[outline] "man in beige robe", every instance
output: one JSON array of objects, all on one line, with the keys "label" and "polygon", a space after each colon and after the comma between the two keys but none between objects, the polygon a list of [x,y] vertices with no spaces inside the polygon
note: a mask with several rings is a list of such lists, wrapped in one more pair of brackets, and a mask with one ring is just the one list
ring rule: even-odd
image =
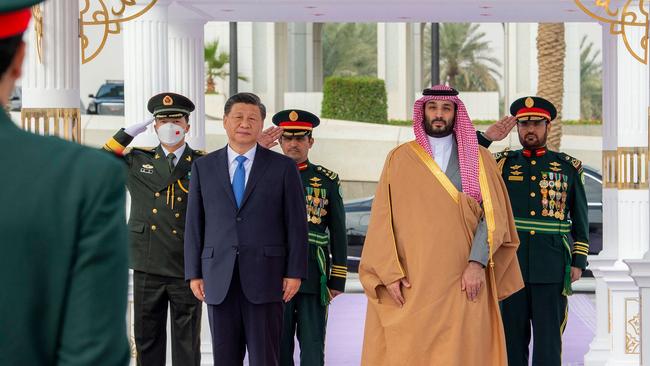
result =
[{"label": "man in beige robe", "polygon": [[415,141],[401,145],[389,153],[377,189],[359,270],[360,279],[368,299],[362,359],[362,365],[445,365],[507,365],[504,331],[497,302],[522,288],[523,284],[516,254],[519,242],[506,189],[492,157],[486,149],[478,147],[475,131],[456,90],[442,86],[435,86],[424,91],[424,96],[415,103],[414,112]]}]

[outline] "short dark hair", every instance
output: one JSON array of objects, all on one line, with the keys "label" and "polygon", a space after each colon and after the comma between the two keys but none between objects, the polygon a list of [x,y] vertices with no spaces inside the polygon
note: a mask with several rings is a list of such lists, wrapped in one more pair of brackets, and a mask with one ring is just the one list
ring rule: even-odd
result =
[{"label": "short dark hair", "polygon": [[266,116],[266,109],[264,105],[258,96],[252,93],[242,92],[233,95],[229,97],[225,104],[224,109],[224,114],[227,115],[229,114],[234,104],[241,103],[255,105],[259,108],[261,115],[263,121]]},{"label": "short dark hair", "polygon": [[4,75],[7,70],[12,62],[18,49],[22,42],[23,34],[18,35],[6,38],[0,38],[0,76]]}]

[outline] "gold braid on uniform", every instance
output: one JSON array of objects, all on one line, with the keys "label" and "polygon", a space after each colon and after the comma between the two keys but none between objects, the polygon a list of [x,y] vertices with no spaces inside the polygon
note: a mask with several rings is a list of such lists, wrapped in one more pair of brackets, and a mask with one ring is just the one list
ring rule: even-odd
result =
[{"label": "gold braid on uniform", "polygon": [[169,207],[170,203],[170,195],[171,197],[171,208],[173,211],[174,207],[175,194],[174,189],[174,184],[171,184],[167,189],[167,199],[166,203]]},{"label": "gold braid on uniform", "polygon": [[183,186],[180,179],[176,182],[178,183],[179,187],[183,192],[188,193],[189,193],[188,189]]}]

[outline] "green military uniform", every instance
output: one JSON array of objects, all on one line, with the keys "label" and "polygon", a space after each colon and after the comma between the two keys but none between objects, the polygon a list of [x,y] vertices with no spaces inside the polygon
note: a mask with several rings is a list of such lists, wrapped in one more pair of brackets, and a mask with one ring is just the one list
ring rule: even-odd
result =
[{"label": "green military uniform", "polygon": [[[561,365],[562,342],[561,337],[566,325],[568,313],[567,296],[571,294],[570,268],[575,267],[585,270],[587,264],[588,244],[588,209],[584,187],[583,172],[580,161],[566,154],[549,151],[545,147],[534,150],[505,151],[494,155],[509,193],[521,245],[518,250],[518,259],[526,287],[502,302],[502,311],[509,362],[509,366],[528,365],[528,350],[532,323],[534,344],[533,365]],[[511,107],[511,114],[517,117],[518,121],[545,118],[549,121],[555,119],[555,109],[550,102],[538,97],[525,97],[514,102]],[[574,240],[572,244],[568,237],[569,232]]]},{"label": "green military uniform", "polygon": [[[4,106],[0,105],[0,144],[3,148],[0,161],[3,171],[0,193],[0,339],[0,365],[128,365],[129,349],[126,334],[125,311],[127,304],[128,271],[127,262],[127,230],[125,222],[125,172],[119,161],[99,151],[53,137],[47,137],[20,130],[5,112]],[[2,0],[0,4],[0,77],[3,90],[11,90],[11,83],[17,72],[15,55],[30,20],[30,6],[41,2],[37,0]],[[50,65],[57,60],[48,59]]]},{"label": "green military uniform", "polygon": [[[307,209],[307,220],[309,224],[309,249],[308,278],[302,282],[299,292],[292,300],[285,305],[281,346],[281,365],[293,365],[294,335],[297,335],[301,350],[300,365],[324,365],[325,334],[327,317],[327,309],[330,299],[329,289],[344,292],[347,272],[347,238],[345,224],[345,213],[337,174],[319,165],[307,161],[298,164],[305,190]],[[319,124],[318,117],[308,112],[297,110],[281,111],[273,117],[273,122],[284,129],[284,137],[311,136],[311,130]]]},{"label": "green military uniform", "polygon": [[[139,365],[164,365],[166,353],[166,324],[168,303],[171,309],[173,365],[200,365],[200,336],[201,303],[193,294],[184,278],[184,247],[183,243],[188,191],[191,175],[191,163],[204,154],[185,145],[182,153],[170,162],[161,144],[149,149],[133,148],[127,154],[122,153],[134,138],[121,129],[103,147],[121,156],[128,167],[128,180],[127,185],[131,198],[131,207],[128,225],[130,233],[130,266],[134,271],[134,328]],[[150,98],[149,109],[156,118],[185,118],[194,108],[193,103],[183,96],[172,93],[164,93]]]}]

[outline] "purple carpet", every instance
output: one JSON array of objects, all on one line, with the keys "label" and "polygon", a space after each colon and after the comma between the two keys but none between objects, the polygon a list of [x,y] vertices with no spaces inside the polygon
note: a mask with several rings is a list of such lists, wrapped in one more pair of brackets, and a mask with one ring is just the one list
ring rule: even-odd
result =
[{"label": "purple carpet", "polygon": [[[358,366],[360,362],[366,306],[366,297],[362,294],[347,294],[335,299],[330,308],[327,334],[326,353],[326,364],[340,366]],[[583,364],[583,357],[589,348],[589,344],[594,336],[596,327],[595,320],[595,314],[594,295],[577,294],[569,297],[569,318],[563,339],[563,365],[579,366]],[[295,360],[298,365],[298,351],[296,351]]]},{"label": "purple carpet", "polygon": [[[326,364],[337,366],[356,366],[360,364],[366,306],[366,297],[362,294],[346,294],[337,298],[330,306],[327,334],[326,353]],[[569,297],[569,318],[563,338],[563,366],[576,366],[583,365],[583,357],[587,352],[595,333],[596,326],[594,296],[593,294],[577,294]],[[294,357],[297,366],[299,364],[299,349],[296,349]]]}]

